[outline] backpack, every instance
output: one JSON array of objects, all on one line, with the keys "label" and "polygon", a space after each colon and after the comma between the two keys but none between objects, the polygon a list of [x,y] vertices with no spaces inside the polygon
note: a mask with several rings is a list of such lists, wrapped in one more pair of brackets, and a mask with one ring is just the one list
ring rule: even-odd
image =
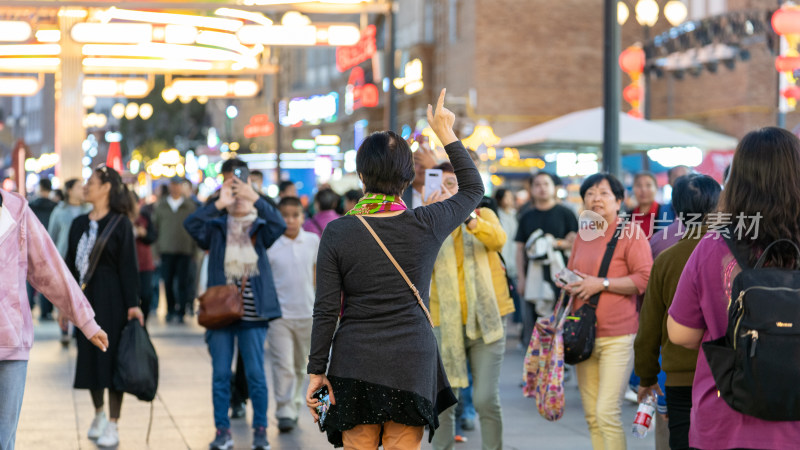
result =
[{"label": "backpack", "polygon": [[[701,344],[716,384],[719,394],[731,408],[744,414],[765,420],[778,421],[800,421],[800,321],[800,271],[797,266],[800,262],[800,249],[794,242],[784,239],[773,242],[767,246],[754,267],[750,267],[747,254],[742,252],[733,239],[725,237],[726,242],[743,271],[733,279],[728,311],[728,325],[726,334],[721,338]],[[763,267],[767,254],[778,244],[791,245],[797,253],[796,265],[794,269],[775,267]]]}]

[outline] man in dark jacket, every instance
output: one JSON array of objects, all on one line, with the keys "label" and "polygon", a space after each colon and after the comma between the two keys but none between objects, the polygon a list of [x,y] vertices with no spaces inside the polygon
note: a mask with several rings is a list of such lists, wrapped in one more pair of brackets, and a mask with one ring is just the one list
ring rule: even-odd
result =
[{"label": "man in dark jacket", "polygon": [[[52,192],[52,185],[50,179],[44,178],[39,183],[38,188],[37,197],[29,203],[31,209],[42,224],[47,229],[49,225],[50,216],[57,205],[57,203],[51,200],[50,196]],[[52,320],[52,314],[53,306],[45,297],[39,294],[40,316],[40,320]],[[31,287],[28,293],[32,308],[34,301],[33,289]]]},{"label": "man in dark jacket", "polygon": [[183,227],[183,221],[197,209],[194,203],[183,196],[183,178],[176,177],[170,180],[169,189],[169,195],[157,204],[153,213],[153,222],[157,229],[158,237],[155,245],[161,260],[161,271],[164,282],[168,307],[167,320],[182,323],[189,301],[189,288],[191,260],[195,250],[195,242]]}]

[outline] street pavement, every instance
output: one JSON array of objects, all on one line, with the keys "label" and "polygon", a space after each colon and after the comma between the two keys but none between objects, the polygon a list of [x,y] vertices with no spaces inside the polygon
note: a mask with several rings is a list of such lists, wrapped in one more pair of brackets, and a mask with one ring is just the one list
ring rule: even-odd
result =
[{"label": "street pavement", "polygon": [[[151,319],[149,326],[154,345],[159,355],[160,371],[159,395],[151,405],[126,394],[119,426],[121,443],[118,449],[206,449],[214,434],[211,392],[211,369],[210,358],[203,340],[203,330],[190,319],[185,325],[166,325],[161,317]],[[89,392],[72,389],[76,351],[73,343],[67,351],[60,346],[57,326],[53,321],[36,325],[36,340],[28,367],[27,381],[17,437],[17,450],[56,449],[60,450],[93,449],[98,447],[85,436],[94,414]],[[523,351],[509,341],[503,367],[500,388],[504,419],[504,449],[590,449],[591,445],[581,406],[575,377],[566,384],[566,412],[558,422],[549,422],[539,416],[534,400],[522,397],[520,386]],[[290,433],[278,433],[272,401],[268,413],[269,423],[268,436],[273,450],[332,449],[306,411],[301,414],[299,427]],[[655,445],[652,431],[643,441],[630,436],[629,430],[635,415],[636,405],[626,401],[622,409],[629,449],[653,449]],[[250,410],[246,419],[232,420],[232,428],[236,449],[251,449]],[[455,450],[480,450],[480,433],[479,428],[466,434],[469,442],[456,444]],[[152,428],[148,444],[146,438],[152,407]],[[422,449],[430,450],[426,435]],[[267,369],[268,382],[271,390],[271,372]]]}]

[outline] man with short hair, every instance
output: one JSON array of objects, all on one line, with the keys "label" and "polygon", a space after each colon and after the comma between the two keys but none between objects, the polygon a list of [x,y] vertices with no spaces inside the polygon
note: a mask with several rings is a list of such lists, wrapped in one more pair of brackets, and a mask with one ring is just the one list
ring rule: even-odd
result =
[{"label": "man with short hair", "polygon": [[169,195],[157,204],[153,213],[153,222],[158,232],[158,237],[155,245],[161,261],[161,272],[165,287],[168,309],[167,320],[183,323],[189,299],[189,289],[191,260],[195,249],[195,243],[183,226],[183,221],[196,210],[196,205],[185,197],[183,191],[183,178],[174,176],[169,183]]},{"label": "man with short hair", "polygon": [[287,197],[298,197],[298,191],[296,186],[294,182],[290,180],[283,180],[278,185],[279,191],[278,196],[280,200]]},{"label": "man with short hair", "polygon": [[[530,178],[532,207],[520,217],[516,238],[517,248],[516,259],[518,271],[518,291],[522,299],[521,306],[523,321],[522,343],[525,348],[528,344],[538,315],[535,303],[547,304],[556,300],[559,291],[552,280],[550,264],[541,264],[540,273],[529,273],[529,259],[526,244],[533,233],[541,230],[542,238],[552,242],[551,248],[561,253],[563,260],[563,251],[571,249],[578,230],[578,221],[573,211],[557,202],[556,189],[562,183],[558,177],[548,172],[540,171]],[[526,286],[529,276],[536,276],[539,281],[536,286]],[[531,261],[531,269],[539,269],[535,261]]]}]

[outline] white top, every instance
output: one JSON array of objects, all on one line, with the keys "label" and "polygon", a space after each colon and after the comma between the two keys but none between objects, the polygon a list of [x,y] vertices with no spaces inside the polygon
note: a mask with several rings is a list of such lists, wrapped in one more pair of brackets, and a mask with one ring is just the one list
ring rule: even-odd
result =
[{"label": "white top", "polygon": [[315,233],[307,232],[301,229],[299,234],[294,240],[282,235],[267,251],[268,257],[272,271],[274,282],[282,312],[282,318],[289,319],[304,319],[312,317],[315,298],[314,281],[314,271],[320,239]]},{"label": "white top", "polygon": [[422,195],[422,193],[413,188],[412,189],[412,203],[411,207],[412,209],[424,206],[424,201]]},{"label": "white top", "polygon": [[173,212],[173,213],[177,213],[178,210],[183,203],[184,201],[184,197],[180,197],[177,199],[172,198],[174,197],[168,196],[166,200],[168,204]]}]

